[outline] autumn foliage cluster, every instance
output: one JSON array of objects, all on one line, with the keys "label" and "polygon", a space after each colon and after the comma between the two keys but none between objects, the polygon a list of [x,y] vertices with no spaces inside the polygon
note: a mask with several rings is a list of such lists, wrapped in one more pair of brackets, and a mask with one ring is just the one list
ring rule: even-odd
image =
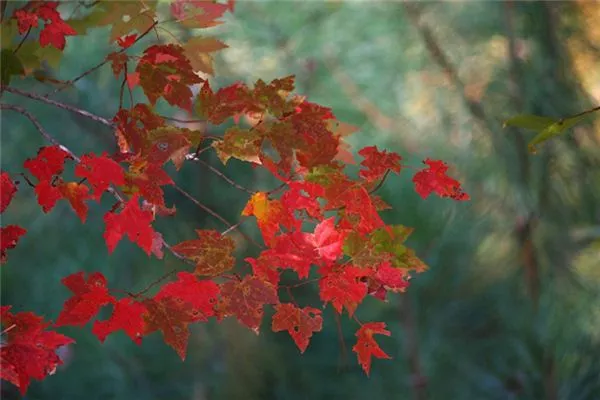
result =
[{"label": "autumn foliage cluster", "polygon": [[[119,111],[110,119],[103,120],[112,127],[118,150],[115,154],[73,154],[66,143],[58,143],[27,109],[2,102],[2,111],[20,113],[49,143],[25,160],[21,171],[1,171],[1,212],[6,212],[15,196],[35,196],[43,212],[49,214],[58,202],[68,202],[82,223],[87,222],[88,204],[108,195],[115,203],[104,215],[106,248],[110,254],[126,236],[150,256],[162,258],[164,251],[192,266],[188,271],[171,272],[137,294],[111,286],[101,272],[79,272],[61,279],[70,297],[53,323],[31,312],[14,312],[9,305],[2,305],[1,378],[15,384],[24,394],[33,379],[44,380],[61,362],[56,349],[74,341],[56,330],[63,326],[86,326],[103,307],[110,307],[113,314],[106,320],[94,320],[91,330],[101,341],[121,330],[140,346],[144,337],[158,331],[181,358],[185,358],[190,324],[233,317],[258,334],[265,306],[275,307],[270,329],[287,332],[302,352],[307,349],[311,336],[322,329],[322,306],[330,304],[338,314],[344,314],[357,322],[356,343],[353,348],[364,371],[369,374],[372,358],[390,358],[375,341],[375,335],[390,335],[384,322],[359,322],[354,312],[368,295],[384,301],[388,292],[402,292],[408,287],[411,274],[426,270],[425,264],[404,243],[413,229],[399,225],[386,225],[379,214],[390,207],[375,193],[388,175],[407,169],[399,155],[373,146],[360,149],[359,176],[348,175],[344,168],[353,159],[343,138],[355,129],[337,120],[331,110],[293,94],[293,75],[267,83],[260,80],[250,87],[240,82],[218,90],[210,85],[208,77],[213,73],[211,53],[227,46],[212,37],[194,36],[185,43],[155,44],[143,49],[136,45],[148,34],[175,22],[194,30],[217,25],[225,12],[234,10],[233,0],[225,4],[204,1],[178,0],[171,3],[169,13],[160,13],[152,2],[94,2],[79,19],[64,19],[55,2],[32,1],[17,9],[5,11],[2,23],[3,34],[12,34],[2,50],[2,91],[55,105],[102,122],[101,117],[52,100],[52,96],[98,68],[109,67],[121,84]],[[269,192],[251,191],[240,218],[254,218],[262,234],[261,254],[256,258],[247,258],[236,266],[234,242],[228,234],[236,229],[236,224],[223,231],[197,229],[197,236],[173,245],[152,227],[156,218],[176,218],[176,208],[165,203],[163,187],[177,184],[162,167],[171,161],[178,171],[183,163],[198,161],[199,152],[214,150],[225,167],[231,157],[268,170],[281,184]],[[36,65],[43,61],[44,50],[61,51],[68,45],[68,38],[92,28],[110,26],[109,40],[115,49],[94,68],[67,82],[54,82],[59,88],[46,95],[24,92],[10,85],[19,79],[38,79]],[[446,175],[448,167],[443,161],[427,159],[412,177],[417,193],[426,199],[431,193],[457,200],[469,200],[458,181]],[[214,125],[234,122],[223,136],[211,136],[199,131],[177,127],[153,110],[160,99],[196,118]],[[26,232],[27,220],[20,224],[1,227],[2,264]],[[292,294],[295,287],[306,284],[316,284],[322,304],[298,305]],[[291,269],[299,279],[296,285],[280,285],[280,273]],[[149,102],[133,104],[130,92],[141,90]],[[17,194],[16,175],[23,177]],[[198,95],[193,95],[192,85],[199,85]],[[22,57],[33,50],[39,57]]]}]

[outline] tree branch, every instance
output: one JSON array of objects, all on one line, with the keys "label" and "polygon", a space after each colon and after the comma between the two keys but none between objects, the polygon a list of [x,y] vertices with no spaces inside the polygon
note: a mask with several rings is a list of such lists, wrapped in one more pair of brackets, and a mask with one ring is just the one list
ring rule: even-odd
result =
[{"label": "tree branch", "polygon": [[227,233],[237,228],[240,233],[246,240],[254,245],[259,248],[265,248],[249,236],[240,230],[238,226],[242,223],[236,224],[237,225],[232,224],[219,214],[207,206],[203,204],[194,197],[189,193],[177,185],[173,183],[172,187],[181,194],[200,208],[220,221],[228,227],[229,229],[224,232],[228,232]]},{"label": "tree branch", "polygon": [[27,92],[11,87],[5,87],[5,91],[11,93],[49,104],[54,106],[71,112],[87,118],[104,125],[112,128],[116,125],[113,122],[103,117],[94,114],[76,107],[53,100],[47,98],[43,96],[33,93]]}]

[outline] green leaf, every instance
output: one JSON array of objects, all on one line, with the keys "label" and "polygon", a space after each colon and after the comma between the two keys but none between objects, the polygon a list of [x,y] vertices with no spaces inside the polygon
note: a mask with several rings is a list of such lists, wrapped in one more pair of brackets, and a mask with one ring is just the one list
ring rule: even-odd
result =
[{"label": "green leaf", "polygon": [[528,143],[528,148],[531,153],[536,153],[536,145],[537,145],[564,133],[582,120],[589,113],[587,112],[568,118],[558,120],[547,117],[525,114],[516,116],[504,122],[503,127],[510,126],[532,130],[539,133]]},{"label": "green leaf", "polygon": [[548,117],[538,116],[536,115],[522,114],[505,121],[503,125],[505,127],[510,126],[527,129],[533,130],[539,132],[543,130],[553,124],[560,121]]},{"label": "green leaf", "polygon": [[11,49],[2,49],[0,56],[1,74],[0,81],[3,86],[9,84],[12,76],[15,75],[22,75],[24,72],[23,66],[21,62]]},{"label": "green leaf", "polygon": [[552,124],[544,129],[529,142],[528,148],[531,153],[536,153],[536,145],[544,142],[554,137],[561,135],[581,121],[586,115],[585,114],[565,119]]}]

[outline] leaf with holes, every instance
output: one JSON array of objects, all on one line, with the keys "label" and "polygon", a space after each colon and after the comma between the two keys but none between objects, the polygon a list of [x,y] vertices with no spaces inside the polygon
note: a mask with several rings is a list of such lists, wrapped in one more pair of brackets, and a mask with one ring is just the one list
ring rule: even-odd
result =
[{"label": "leaf with holes", "polygon": [[107,286],[106,278],[101,273],[97,272],[91,273],[86,281],[84,276],[84,272],[78,272],[63,278],[62,282],[74,295],[66,301],[60,314],[55,324],[57,326],[73,325],[76,326],[83,326],[93,318],[103,306],[116,301],[109,293]]},{"label": "leaf with holes", "polygon": [[360,177],[368,181],[374,181],[382,178],[388,170],[396,173],[400,173],[401,166],[400,162],[401,158],[397,153],[384,151],[379,151],[376,146],[371,146],[369,147],[365,147],[358,152],[364,159],[360,164],[365,168],[359,172]]},{"label": "leaf with holes", "polygon": [[217,276],[233,268],[235,260],[232,254],[234,250],[234,243],[232,239],[222,235],[218,232],[213,230],[196,230],[199,239],[185,241],[173,246],[173,251],[182,255],[189,259],[193,260],[196,264],[195,274],[203,276]]},{"label": "leaf with holes", "polygon": [[221,285],[221,297],[217,307],[219,319],[230,316],[234,316],[243,324],[258,334],[261,322],[264,314],[263,307],[266,304],[277,304],[279,301],[276,288],[269,282],[263,280],[258,277],[249,275],[240,281],[230,281]]},{"label": "leaf with holes", "polygon": [[192,305],[188,303],[179,301],[171,297],[162,297],[160,300],[154,299],[145,300],[143,303],[147,310],[143,317],[146,324],[144,335],[150,334],[158,330],[162,332],[165,343],[170,346],[175,350],[182,360],[185,360],[189,334],[190,334],[188,325],[198,319],[194,314]]},{"label": "leaf with holes", "polygon": [[91,332],[96,335],[101,342],[104,342],[107,336],[118,330],[123,330],[137,345],[141,344],[142,338],[145,328],[145,323],[142,315],[147,311],[142,303],[133,300],[129,298],[124,298],[113,304],[113,311],[109,319],[104,321],[95,321]]},{"label": "leaf with holes", "polygon": [[215,307],[220,291],[219,287],[215,282],[207,280],[200,280],[193,274],[186,272],[179,272],[177,276],[179,280],[165,284],[154,298],[157,302],[164,298],[171,298],[177,301],[188,303],[192,306],[191,312],[194,317],[194,321],[207,321],[208,317],[215,316]]},{"label": "leaf with holes", "polygon": [[391,357],[384,352],[379,346],[372,336],[375,334],[379,334],[387,336],[392,335],[389,331],[385,329],[386,324],[382,322],[369,322],[371,323],[366,323],[360,327],[356,334],[357,338],[357,342],[353,347],[353,351],[357,353],[358,360],[363,369],[368,376],[370,372],[371,358],[374,357],[384,359],[391,359]]},{"label": "leaf with holes", "polygon": [[372,270],[359,268],[351,266],[346,266],[340,271],[331,272],[325,275],[319,282],[319,291],[321,300],[327,302],[331,302],[335,310],[340,314],[345,307],[351,317],[353,315],[357,307],[363,300],[367,294],[367,285],[361,280],[372,274]]},{"label": "leaf with holes", "polygon": [[420,196],[424,199],[428,197],[432,192],[437,194],[441,197],[449,197],[458,201],[465,201],[470,199],[470,196],[462,190],[460,182],[446,175],[448,168],[447,164],[442,161],[426,159],[423,163],[429,166],[416,173],[413,177],[413,181],[415,185],[415,189]]},{"label": "leaf with holes", "polygon": [[276,313],[274,314],[272,322],[272,329],[275,333],[286,329],[302,353],[307,349],[312,333],[321,331],[322,327],[322,322],[321,311],[312,307],[299,308],[290,303],[283,303],[275,306]]},{"label": "leaf with holes", "polygon": [[2,337],[2,345],[0,349],[0,358],[2,362],[0,366],[0,378],[10,382],[19,388],[22,395],[25,394],[30,383],[31,379],[43,380],[49,375],[53,373],[62,362],[56,351],[62,346],[74,343],[73,339],[53,331],[46,330],[51,324],[40,317],[30,312],[21,312],[14,314],[10,312],[10,306],[1,306],[0,320],[3,328]]}]

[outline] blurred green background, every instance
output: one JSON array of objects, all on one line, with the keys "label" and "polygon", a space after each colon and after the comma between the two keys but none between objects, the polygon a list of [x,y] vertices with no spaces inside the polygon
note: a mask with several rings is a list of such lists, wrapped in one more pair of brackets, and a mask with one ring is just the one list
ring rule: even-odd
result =
[{"label": "blurred green background", "polygon": [[[324,313],[324,330],[314,336],[306,353],[302,356],[287,333],[270,333],[270,308],[259,337],[234,321],[193,326],[185,363],[155,333],[137,347],[121,331],[100,344],[90,328],[60,329],[78,342],[64,351],[65,363],[54,376],[32,384],[25,399],[190,399],[600,399],[600,119],[592,117],[564,137],[545,144],[535,156],[526,153],[526,144],[533,134],[502,127],[502,120],[523,112],[562,118],[600,103],[600,4],[592,1],[552,2],[439,2],[239,1],[224,25],[206,30],[231,46],[217,55],[213,88],[241,80],[250,83],[296,74],[297,92],[333,110],[338,119],[358,126],[362,130],[350,138],[354,151],[369,144],[399,152],[407,164],[418,167],[425,157],[446,160],[473,200],[461,204],[438,198],[420,199],[411,185],[411,171],[389,178],[379,193],[394,209],[384,213],[384,220],[417,228],[409,243],[432,268],[414,279],[408,292],[383,303],[371,298],[357,312],[362,321],[385,321],[393,334],[378,341],[393,360],[374,360],[370,378],[364,376],[352,351],[357,325],[343,316],[340,331],[329,306]],[[112,287],[138,291],[170,268],[187,268],[167,253],[163,261],[148,257],[125,239],[109,257],[102,236],[102,216],[112,205],[110,198],[91,206],[88,222],[83,226],[65,202],[45,216],[36,202],[32,190],[23,182],[8,212],[2,215],[2,224],[18,223],[29,230],[2,268],[2,304],[12,304],[15,311],[33,311],[54,320],[69,294],[59,279],[78,270],[103,271]],[[76,153],[114,151],[114,141],[108,128],[53,107],[5,93],[0,101],[27,107],[52,134]],[[234,223],[248,197],[199,164],[188,163],[174,178],[180,186]],[[11,111],[2,112],[1,168],[13,174],[23,171],[22,163],[46,143],[26,118]],[[108,66],[77,82],[76,89],[63,92],[55,98],[110,118],[118,108],[118,86]],[[176,204],[179,214],[155,223],[170,244],[194,237],[194,229],[224,229],[224,225],[166,186],[167,205]],[[109,51],[106,29],[92,29],[83,37],[69,38],[59,69],[52,70],[58,79],[69,79],[102,60]],[[277,185],[263,173],[231,160],[226,174],[244,186],[265,189]],[[14,82],[18,88],[43,94],[53,89],[32,79]],[[294,295],[303,304],[319,304],[316,287],[305,287]],[[235,235],[239,260],[258,253],[239,236]],[[15,388],[2,384],[3,399],[19,398]],[[241,228],[261,240],[252,219]],[[204,153],[204,160],[224,171],[215,155]],[[164,102],[158,109],[164,114],[175,115]],[[211,133],[221,134],[225,127],[207,127]],[[176,31],[183,38],[191,32]]]}]

